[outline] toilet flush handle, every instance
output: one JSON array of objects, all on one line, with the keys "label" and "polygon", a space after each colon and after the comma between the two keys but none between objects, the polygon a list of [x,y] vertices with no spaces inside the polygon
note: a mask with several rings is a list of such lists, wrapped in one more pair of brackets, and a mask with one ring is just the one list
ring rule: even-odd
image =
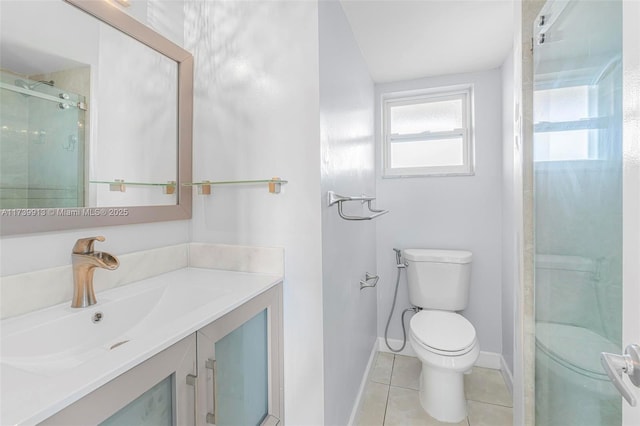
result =
[{"label": "toilet flush handle", "polygon": [[637,403],[636,399],[629,388],[624,383],[622,373],[628,374],[631,382],[637,387],[640,387],[640,345],[632,344],[626,347],[624,355],[620,355],[603,352],[601,354],[601,363],[609,378],[620,393],[631,406],[635,407]]}]

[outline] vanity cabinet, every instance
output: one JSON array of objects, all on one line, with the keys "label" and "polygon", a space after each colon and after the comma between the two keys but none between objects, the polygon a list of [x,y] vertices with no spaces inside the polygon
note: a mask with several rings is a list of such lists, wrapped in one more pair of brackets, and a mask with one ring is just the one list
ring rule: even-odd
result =
[{"label": "vanity cabinet", "polygon": [[282,327],[281,302],[281,284],[256,297],[197,332],[198,392],[197,425],[278,425],[282,416],[282,355],[281,332]]},{"label": "vanity cabinet", "polygon": [[45,420],[41,425],[58,425],[62,426],[81,425],[136,425],[154,426],[189,425],[194,424],[194,407],[194,393],[184,378],[196,371],[196,336],[192,334],[142,363],[131,369]]},{"label": "vanity cabinet", "polygon": [[272,426],[282,424],[283,381],[282,370],[282,284],[280,283],[246,302],[213,322],[131,369],[45,420],[42,425],[86,425],[91,424],[108,426],[123,425],[174,426],[190,425],[205,426],[257,425]]}]

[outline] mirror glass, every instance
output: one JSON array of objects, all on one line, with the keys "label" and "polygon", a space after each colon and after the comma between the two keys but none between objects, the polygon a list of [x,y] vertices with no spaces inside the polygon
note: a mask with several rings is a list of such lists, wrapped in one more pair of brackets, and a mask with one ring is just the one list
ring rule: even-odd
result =
[{"label": "mirror glass", "polygon": [[192,112],[193,108],[193,55],[130,16],[109,0],[0,1],[0,2],[0,234],[4,235],[114,225],[185,219],[191,218],[192,188],[183,184],[191,181]]},{"label": "mirror glass", "polygon": [[0,91],[0,209],[177,205],[178,200],[178,63],[130,36],[63,1],[3,1],[0,30]]}]

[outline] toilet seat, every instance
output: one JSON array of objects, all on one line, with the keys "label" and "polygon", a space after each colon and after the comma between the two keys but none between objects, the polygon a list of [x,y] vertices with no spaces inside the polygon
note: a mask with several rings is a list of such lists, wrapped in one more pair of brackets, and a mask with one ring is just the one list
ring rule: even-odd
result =
[{"label": "toilet seat", "polygon": [[[598,353],[603,352],[616,353],[620,351],[619,346],[594,332],[586,328],[564,324],[541,322],[536,322],[536,347],[542,351],[559,364],[581,375],[597,380],[608,382],[609,380],[601,365]],[[587,347],[591,350],[583,350]]]},{"label": "toilet seat", "polygon": [[477,344],[476,331],[472,324],[465,318],[461,315],[453,312],[430,310],[422,310],[413,316],[410,322],[410,332],[414,339],[428,350],[434,353],[446,356],[458,356],[463,355],[471,351]]}]

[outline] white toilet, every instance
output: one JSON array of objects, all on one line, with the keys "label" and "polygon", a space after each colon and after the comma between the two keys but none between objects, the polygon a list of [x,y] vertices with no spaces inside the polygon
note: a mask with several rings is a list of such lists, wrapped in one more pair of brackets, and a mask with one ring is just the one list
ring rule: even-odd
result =
[{"label": "white toilet", "polygon": [[430,416],[440,421],[456,423],[461,421],[467,416],[463,374],[473,366],[479,355],[479,347],[474,326],[461,315],[455,312],[466,308],[468,300],[472,253],[467,251],[421,249],[407,249],[403,251],[406,265],[410,303],[423,309],[413,316],[410,322],[409,342],[422,363],[419,392],[421,405]]}]

